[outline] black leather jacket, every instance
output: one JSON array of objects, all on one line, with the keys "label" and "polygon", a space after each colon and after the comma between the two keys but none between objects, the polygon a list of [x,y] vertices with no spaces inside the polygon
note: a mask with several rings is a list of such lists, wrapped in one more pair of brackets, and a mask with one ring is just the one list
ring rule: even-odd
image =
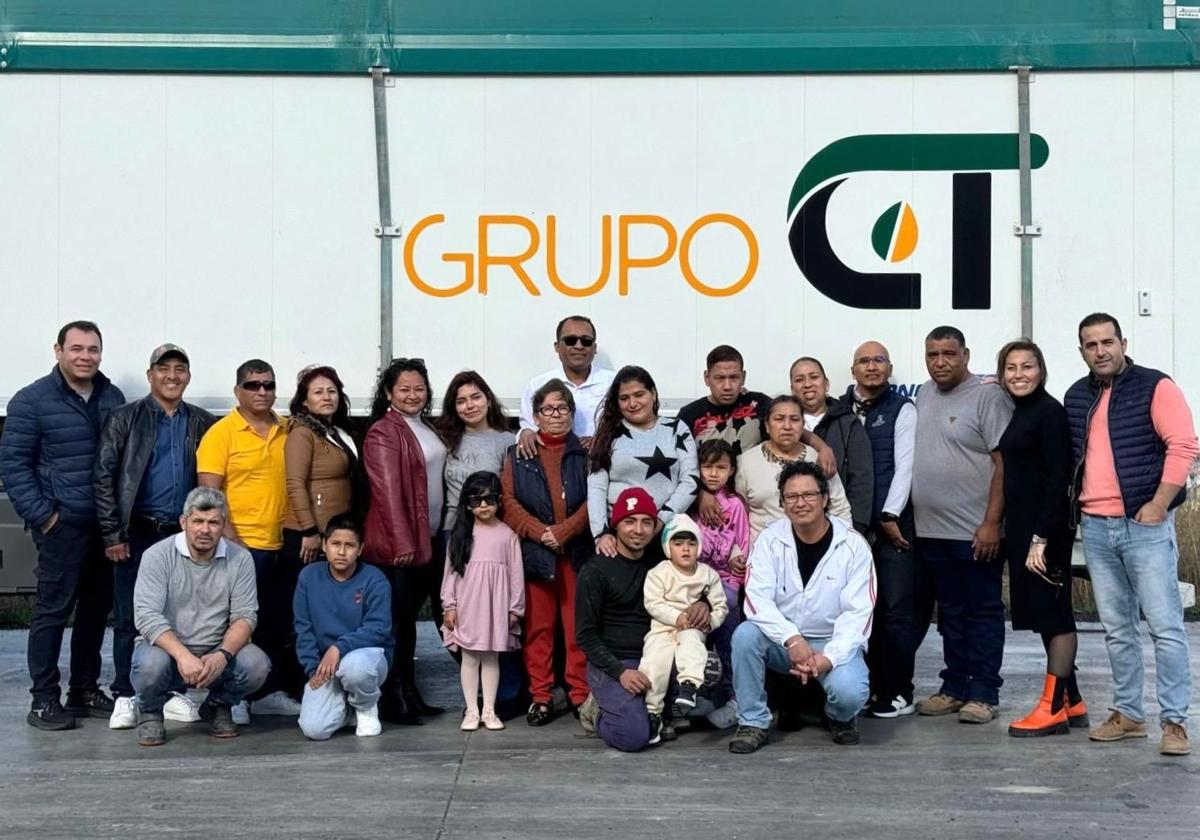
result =
[{"label": "black leather jacket", "polygon": [[[152,455],[155,438],[155,417],[148,401],[154,397],[148,397],[124,405],[111,412],[102,430],[93,471],[93,477],[97,516],[106,547],[128,542],[128,525],[140,485]],[[185,402],[188,414],[187,442],[185,467],[194,485],[196,468],[195,453],[201,438],[216,419],[210,412]]]}]

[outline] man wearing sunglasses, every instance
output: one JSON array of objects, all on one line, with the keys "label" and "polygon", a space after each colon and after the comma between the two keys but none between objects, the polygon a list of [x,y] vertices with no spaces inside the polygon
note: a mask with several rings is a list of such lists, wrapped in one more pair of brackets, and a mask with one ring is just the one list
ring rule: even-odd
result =
[{"label": "man wearing sunglasses", "polygon": [[521,431],[518,436],[517,451],[520,458],[536,457],[536,426],[533,415],[532,400],[534,393],[550,379],[560,378],[572,392],[576,408],[572,430],[586,447],[595,431],[596,410],[603,401],[615,375],[613,371],[593,365],[597,350],[595,326],[589,318],[577,315],[568,317],[558,323],[554,348],[560,360],[560,367],[546,372],[532,379],[522,395],[520,415]]},{"label": "man wearing sunglasses", "polygon": [[[254,640],[269,657],[273,668],[261,688],[250,697],[255,713],[299,716],[300,703],[281,690],[281,676],[296,666],[292,637],[292,602],[299,569],[285,568],[282,552],[282,525],[288,509],[285,481],[284,449],[288,424],[273,411],[276,398],[276,376],[270,364],[259,359],[250,359],[237,368],[235,389],[236,408],[210,428],[201,441],[197,454],[198,484],[222,490],[226,495],[229,512],[224,529],[224,539],[249,549],[255,564],[259,611]],[[240,709],[235,709],[235,719],[245,720]]]}]

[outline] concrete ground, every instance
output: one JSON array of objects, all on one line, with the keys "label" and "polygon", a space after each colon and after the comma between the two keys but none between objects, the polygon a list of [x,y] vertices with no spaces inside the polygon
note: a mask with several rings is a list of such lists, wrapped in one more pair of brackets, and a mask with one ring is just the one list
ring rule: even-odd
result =
[{"label": "concrete ground", "polygon": [[[989,726],[963,726],[952,718],[863,721],[860,747],[835,747],[821,729],[772,734],[771,744],[754,756],[733,756],[726,749],[728,733],[700,732],[640,755],[621,755],[584,736],[568,715],[541,729],[531,729],[519,718],[505,732],[461,734],[455,712],[419,728],[387,727],[377,739],[356,739],[349,730],[324,743],[306,742],[290,718],[259,718],[234,741],[216,743],[199,724],[169,724],[166,746],[139,749],[132,732],[111,732],[104,721],[88,720],[76,732],[41,733],[23,723],[28,704],[24,632],[0,632],[0,838],[178,837],[183,838],[504,838],[568,840],[599,838],[973,838],[1200,838],[1200,753],[1172,760],[1157,754],[1157,726],[1149,739],[1105,745],[1090,743],[1081,731],[1034,741],[1006,736],[1006,722],[1024,713],[1041,688],[1041,647],[1033,634],[1009,632],[1001,718]],[[455,666],[438,647],[431,627],[423,627],[419,678],[429,700],[461,709]],[[1101,633],[1081,633],[1080,680],[1095,719],[1104,717],[1112,686]],[[932,632],[919,655],[918,692],[934,690],[941,642]],[[1190,625],[1193,671],[1200,674],[1200,625]],[[1200,737],[1195,710],[1189,727],[1194,740]],[[1156,715],[1151,675],[1147,706]]]}]

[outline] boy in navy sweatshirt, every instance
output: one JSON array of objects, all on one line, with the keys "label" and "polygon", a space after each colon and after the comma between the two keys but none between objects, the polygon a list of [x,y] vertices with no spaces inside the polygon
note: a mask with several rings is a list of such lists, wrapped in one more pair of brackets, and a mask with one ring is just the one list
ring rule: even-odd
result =
[{"label": "boy in navy sweatshirt", "polygon": [[328,524],[323,545],[327,562],[314,562],[301,570],[295,592],[294,605],[297,655],[309,679],[304,692],[298,724],[307,738],[324,741],[356,715],[356,736],[377,736],[381,731],[377,705],[391,661],[394,644],[391,617],[391,591],[386,577],[375,567],[357,562],[362,546],[362,528],[351,516],[335,516]]}]

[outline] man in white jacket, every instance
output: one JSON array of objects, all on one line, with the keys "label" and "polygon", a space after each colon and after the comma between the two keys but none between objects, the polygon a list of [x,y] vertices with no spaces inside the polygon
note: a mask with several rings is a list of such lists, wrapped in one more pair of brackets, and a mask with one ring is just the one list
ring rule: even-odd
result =
[{"label": "man in white jacket", "polygon": [[729,745],[731,753],[751,754],[767,743],[771,717],[765,685],[766,668],[790,674],[805,682],[815,678],[826,692],[825,710],[835,744],[857,744],[859,739],[855,719],[869,697],[869,678],[865,655],[875,603],[875,582],[871,548],[852,527],[825,512],[829,499],[829,483],[816,465],[801,461],[786,465],[779,477],[780,496],[786,517],[768,526],[758,537],[749,560],[744,609],[747,620],[734,632],[732,648],[733,681],[739,707],[739,725]]}]

